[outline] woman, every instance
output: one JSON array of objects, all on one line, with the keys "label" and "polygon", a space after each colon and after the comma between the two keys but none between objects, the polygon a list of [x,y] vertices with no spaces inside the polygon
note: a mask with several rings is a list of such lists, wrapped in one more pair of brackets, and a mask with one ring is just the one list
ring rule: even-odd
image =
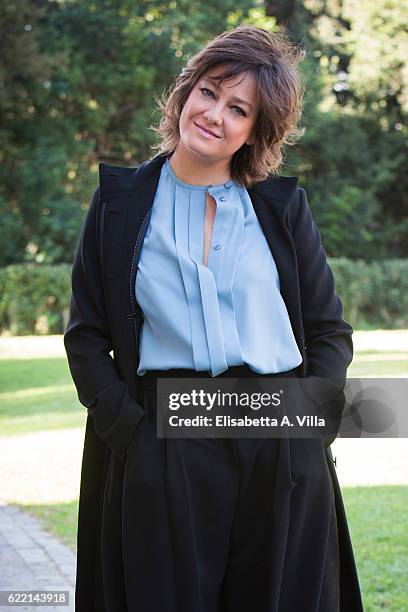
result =
[{"label": "woman", "polygon": [[90,205],[73,266],[71,313],[64,339],[71,372],[81,401],[88,409],[79,506],[76,611],[153,612],[351,612],[363,609],[343,504],[329,447],[325,450],[322,439],[169,439],[156,437],[156,381],[158,377],[323,377],[344,379],[352,357],[351,326],[342,319],[342,308],[303,189],[298,186],[296,177],[279,177],[276,172],[282,161],[282,147],[299,135],[302,90],[296,67],[303,54],[283,36],[252,26],[240,26],[215,38],[189,61],[162,107],[159,153],[135,170],[100,164],[100,183]]}]

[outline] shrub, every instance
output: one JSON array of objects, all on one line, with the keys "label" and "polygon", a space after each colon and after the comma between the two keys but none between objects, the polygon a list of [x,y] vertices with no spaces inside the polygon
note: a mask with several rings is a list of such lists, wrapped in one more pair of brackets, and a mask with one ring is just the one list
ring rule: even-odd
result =
[{"label": "shrub", "polygon": [[[71,264],[48,265],[28,263],[11,265],[0,269],[0,331],[15,335],[36,334],[56,334],[64,332],[68,318],[71,287]],[[370,262],[340,258],[330,258],[329,262],[335,277],[336,290],[342,300],[344,308],[344,318],[356,328],[377,327],[395,329],[408,327],[408,260],[398,259]]]}]

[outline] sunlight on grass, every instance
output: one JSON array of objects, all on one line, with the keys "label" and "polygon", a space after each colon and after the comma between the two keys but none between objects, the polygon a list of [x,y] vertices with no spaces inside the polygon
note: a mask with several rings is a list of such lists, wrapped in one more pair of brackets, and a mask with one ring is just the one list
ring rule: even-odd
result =
[{"label": "sunlight on grass", "polygon": [[86,419],[86,408],[79,403],[65,357],[55,357],[51,359],[41,357],[37,359],[1,359],[0,366],[0,426],[1,435],[13,435],[42,430],[50,430],[63,428],[84,427]]},{"label": "sunlight on grass", "polygon": [[402,351],[385,352],[377,351],[361,351],[354,354],[354,358],[348,370],[348,377],[372,377],[389,376],[389,377],[405,375],[408,376],[408,352]]},{"label": "sunlight on grass", "polygon": [[73,384],[66,358],[62,357],[54,357],[52,358],[16,358],[8,359],[4,358],[0,360],[0,388],[2,393],[37,387],[42,388],[50,385]]},{"label": "sunlight on grass", "polygon": [[359,574],[366,612],[381,610],[406,610],[407,599],[406,582],[408,563],[408,532],[406,528],[406,509],[408,505],[408,486],[375,486],[371,487],[362,487],[342,488],[357,567]]},{"label": "sunlight on grass", "polygon": [[65,385],[51,385],[44,387],[37,387],[22,389],[10,392],[0,393],[0,402],[8,402],[22,400],[27,400],[27,398],[35,398],[40,397],[41,399],[45,399],[49,396],[66,392],[72,392],[72,384],[69,383]]},{"label": "sunlight on grass", "polygon": [[41,431],[77,428],[84,429],[86,424],[86,409],[71,411],[63,411],[52,414],[48,413],[45,414],[41,413],[17,417],[4,418],[0,418],[0,430],[2,436],[19,435]]}]

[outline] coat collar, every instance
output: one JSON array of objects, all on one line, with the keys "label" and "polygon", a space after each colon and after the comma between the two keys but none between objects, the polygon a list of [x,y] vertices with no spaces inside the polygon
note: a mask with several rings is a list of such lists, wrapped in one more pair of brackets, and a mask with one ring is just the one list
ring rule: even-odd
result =
[{"label": "coat collar", "polygon": [[[298,185],[298,177],[294,176],[275,176],[271,174],[264,180],[257,183],[248,189],[250,197],[255,193],[267,199],[271,203],[275,203],[276,207],[276,211],[280,216],[284,215],[287,206],[296,192]],[[157,155],[141,164],[129,177],[129,189],[137,189],[149,179],[153,175],[157,175],[158,180],[161,168],[167,156],[166,154],[157,154]]]},{"label": "coat collar", "polygon": [[[102,163],[100,165],[100,171],[103,178],[105,192],[128,191],[137,190],[145,184],[149,179],[158,181],[162,166],[167,156],[166,154],[157,154],[156,156],[143,162],[137,169],[122,167],[117,167]],[[298,177],[294,176],[278,176],[270,174],[265,180],[259,182],[248,188],[248,192],[251,198],[254,193],[267,198],[270,203],[275,203],[277,212],[282,215],[285,213],[286,207],[296,192],[298,185]]]}]

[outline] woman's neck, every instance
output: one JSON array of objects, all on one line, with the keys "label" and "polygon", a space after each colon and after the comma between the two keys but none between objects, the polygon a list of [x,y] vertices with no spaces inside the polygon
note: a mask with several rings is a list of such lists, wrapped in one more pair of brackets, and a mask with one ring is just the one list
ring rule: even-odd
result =
[{"label": "woman's neck", "polygon": [[228,165],[227,168],[224,161],[217,163],[212,163],[205,164],[201,163],[189,154],[184,153],[177,148],[169,158],[169,162],[174,173],[180,180],[193,185],[202,185],[226,183],[231,180],[231,176]]}]

